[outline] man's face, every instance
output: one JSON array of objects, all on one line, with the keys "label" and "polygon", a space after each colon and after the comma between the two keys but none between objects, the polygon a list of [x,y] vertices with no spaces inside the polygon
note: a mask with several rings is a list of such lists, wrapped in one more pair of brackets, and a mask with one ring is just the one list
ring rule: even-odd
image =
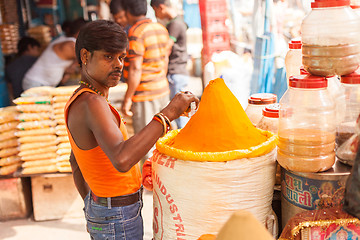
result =
[{"label": "man's face", "polygon": [[126,55],[126,49],[115,53],[111,52],[107,52],[103,50],[94,51],[91,55],[89,52],[89,58],[87,62],[86,69],[89,75],[95,80],[99,83],[107,87],[112,87],[116,86],[119,82],[121,77],[124,64],[124,59]]},{"label": "man's face", "polygon": [[40,55],[40,47],[36,46],[33,46],[29,45],[28,48],[28,55],[32,56],[37,57]]},{"label": "man's face", "polygon": [[153,9],[155,14],[156,18],[161,19],[164,17],[163,14],[162,8],[159,6],[152,6]]},{"label": "man's face", "polygon": [[124,28],[128,25],[128,23],[125,13],[125,11],[121,10],[122,11],[117,12],[119,13],[113,14],[114,21],[118,24]]}]

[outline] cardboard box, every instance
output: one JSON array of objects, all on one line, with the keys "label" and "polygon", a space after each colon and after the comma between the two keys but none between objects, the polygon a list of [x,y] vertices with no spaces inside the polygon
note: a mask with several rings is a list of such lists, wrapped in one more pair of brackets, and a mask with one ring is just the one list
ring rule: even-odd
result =
[{"label": "cardboard box", "polygon": [[31,203],[30,182],[30,178],[8,178],[6,179],[0,179],[0,221],[5,221],[14,219],[27,218],[31,211]]},{"label": "cardboard box", "polygon": [[32,193],[34,220],[39,221],[61,219],[67,217],[83,217],[84,215],[83,211],[84,203],[77,190],[74,184],[72,174],[48,174],[44,175],[31,177]]}]

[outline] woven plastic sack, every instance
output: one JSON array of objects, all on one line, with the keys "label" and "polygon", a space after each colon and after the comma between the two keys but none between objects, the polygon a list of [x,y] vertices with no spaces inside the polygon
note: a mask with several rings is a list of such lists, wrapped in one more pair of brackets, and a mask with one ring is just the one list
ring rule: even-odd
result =
[{"label": "woven plastic sack", "polygon": [[71,96],[67,95],[56,95],[58,96],[54,96],[53,99],[54,102],[67,102]]},{"label": "woven plastic sack", "polygon": [[68,155],[61,155],[59,156],[55,159],[59,162],[66,162],[71,163],[69,162],[70,156]]},{"label": "woven plastic sack", "polygon": [[79,86],[60,86],[62,87],[58,87],[54,89],[53,88],[52,95],[55,96],[62,96],[66,95],[67,96],[71,96],[73,93]]},{"label": "woven plastic sack", "polygon": [[8,140],[2,141],[0,143],[0,149],[9,148],[17,147],[19,144],[18,140],[16,139],[18,138],[13,138]]},{"label": "woven plastic sack", "polygon": [[58,108],[56,109],[54,109],[54,114],[57,115],[63,115],[64,113],[64,109]]},{"label": "woven plastic sack", "polygon": [[19,112],[26,113],[36,113],[53,112],[53,108],[52,105],[38,104],[28,104],[24,105],[17,105],[16,108]]},{"label": "woven plastic sack", "polygon": [[12,106],[13,107],[10,107],[0,108],[0,124],[5,124],[3,123],[11,122],[15,121],[18,114],[18,112],[16,108]]},{"label": "woven plastic sack", "polygon": [[266,154],[252,158],[243,158],[236,160],[216,162],[186,161],[174,158],[155,151],[152,158],[153,180],[154,222],[154,240],[167,240],[185,237],[185,239],[196,239],[204,233],[217,234],[221,227],[234,211],[241,209],[249,211],[272,233],[276,231],[276,223],[273,216],[271,207],[275,177],[275,149]]},{"label": "woven plastic sack", "polygon": [[66,104],[66,102],[56,102],[54,103],[53,104],[53,108],[56,109],[64,109]]},{"label": "woven plastic sack", "polygon": [[56,123],[59,125],[65,125],[66,123],[65,124],[65,119],[63,118],[59,119],[55,119]]},{"label": "woven plastic sack", "polygon": [[41,148],[45,148],[51,146],[56,146],[57,144],[57,140],[55,139],[56,140],[41,142],[36,142],[24,143],[19,146],[19,150],[22,152],[31,150]]},{"label": "woven plastic sack", "polygon": [[36,121],[22,122],[18,124],[17,129],[22,130],[40,129],[54,127],[56,126],[56,122],[52,120],[44,120],[42,121]]},{"label": "woven plastic sack", "polygon": [[49,146],[45,147],[40,147],[32,149],[21,151],[18,155],[22,157],[24,156],[35,155],[49,153],[53,153],[57,151],[57,146]]},{"label": "woven plastic sack", "polygon": [[14,148],[7,148],[0,150],[0,158],[7,157],[15,155],[19,153],[19,151],[17,147],[12,147]]},{"label": "woven plastic sack", "polygon": [[69,142],[69,139],[67,133],[66,135],[60,136],[58,136],[58,140],[60,143],[64,143]]},{"label": "woven plastic sack", "polygon": [[56,129],[56,135],[61,136],[65,136],[69,135],[67,133],[66,126],[64,125],[57,125],[55,129]]},{"label": "woven plastic sack", "polygon": [[58,169],[56,165],[52,165],[50,166],[46,166],[30,167],[22,168],[24,169],[20,172],[24,175],[27,174],[34,174],[47,173],[51,173],[58,172]]},{"label": "woven plastic sack", "polygon": [[268,153],[273,150],[276,146],[277,142],[277,136],[270,132],[258,129],[262,135],[266,136],[267,140],[261,144],[256,146],[251,147],[248,149],[242,149],[229,151],[219,152],[198,152],[186,151],[169,146],[168,144],[173,141],[173,140],[180,131],[181,130],[175,130],[171,131],[162,138],[159,139],[156,144],[156,149],[162,153],[172,157],[181,159],[185,160],[196,161],[206,161],[217,162],[234,160],[244,158],[251,158],[264,155]]},{"label": "woven plastic sack", "polygon": [[9,122],[1,124],[0,125],[0,132],[3,132],[12,130],[16,129],[16,128],[18,124],[18,122],[16,121],[11,121],[13,122]]},{"label": "woven plastic sack", "polygon": [[63,149],[59,149],[55,152],[59,155],[70,155],[71,151],[71,148],[61,148]]},{"label": "woven plastic sack", "polygon": [[49,96],[39,96],[35,97],[29,96],[31,97],[20,97],[13,100],[14,103],[18,105],[37,104],[51,104],[52,102],[52,98]]},{"label": "woven plastic sack", "polygon": [[18,137],[31,136],[46,135],[55,134],[55,128],[45,128],[41,129],[36,129],[28,130],[18,131],[14,134]]},{"label": "woven plastic sack", "polygon": [[22,166],[23,168],[32,167],[45,166],[56,165],[57,161],[54,159],[50,159],[48,160],[43,160],[27,161],[22,163]]},{"label": "woven plastic sack", "polygon": [[21,163],[14,163],[14,164],[6,166],[0,168],[0,175],[7,175],[11,174],[15,172],[21,167]]},{"label": "woven plastic sack", "polygon": [[61,143],[57,146],[58,148],[59,149],[71,149],[71,147],[70,143]]},{"label": "woven plastic sack", "polygon": [[40,160],[49,159],[56,159],[57,155],[55,152],[49,152],[47,153],[38,154],[34,155],[29,155],[23,156],[22,155],[21,160],[26,161]]},{"label": "woven plastic sack", "polygon": [[53,87],[46,86],[43,86],[39,87],[34,87],[29,89],[25,91],[20,95],[23,97],[28,97],[45,96],[51,96],[54,89]]},{"label": "woven plastic sack", "polygon": [[16,137],[17,131],[13,130],[9,131],[8,131],[0,133],[0,141],[3,141],[11,139],[15,137]]},{"label": "woven plastic sack", "polygon": [[57,139],[58,138],[54,135],[48,134],[50,135],[45,135],[29,136],[25,136],[18,138],[18,140],[21,144],[30,143],[35,143],[50,142],[54,142],[54,141],[58,142]]},{"label": "woven plastic sack", "polygon": [[0,161],[0,166],[6,166],[11,165],[17,163],[21,161],[21,158],[18,156],[9,156],[11,157],[1,158]]},{"label": "woven plastic sack", "polygon": [[54,115],[50,112],[40,112],[38,113],[22,113],[18,115],[17,119],[22,122],[37,121],[45,120],[49,120],[54,119]]}]

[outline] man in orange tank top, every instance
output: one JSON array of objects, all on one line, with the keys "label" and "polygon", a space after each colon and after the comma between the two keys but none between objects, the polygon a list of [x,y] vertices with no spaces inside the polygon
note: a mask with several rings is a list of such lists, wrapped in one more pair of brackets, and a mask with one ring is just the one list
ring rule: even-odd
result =
[{"label": "man in orange tank top", "polygon": [[128,139],[126,128],[118,112],[107,101],[109,88],[117,85],[120,80],[126,54],[127,41],[126,34],[118,24],[109,21],[99,20],[87,24],[80,32],[76,42],[76,52],[77,60],[81,67],[81,84],[69,100],[65,108],[65,119],[72,150],[70,159],[75,184],[84,201],[87,224],[87,229],[93,239],[126,239],[137,240],[143,238],[143,230],[141,213],[142,203],[142,197],[141,176],[138,162],[170,127],[170,122],[178,117],[189,108],[191,102],[200,102],[197,98],[189,92],[177,94],[167,106],[154,116],[153,120],[138,133]]}]

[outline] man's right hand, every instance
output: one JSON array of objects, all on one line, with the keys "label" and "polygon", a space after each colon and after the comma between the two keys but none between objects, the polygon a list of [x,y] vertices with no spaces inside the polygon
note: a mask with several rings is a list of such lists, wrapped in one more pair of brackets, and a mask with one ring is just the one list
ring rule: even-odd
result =
[{"label": "man's right hand", "polygon": [[184,112],[190,108],[191,101],[196,103],[196,110],[198,107],[199,101],[200,101],[195,95],[188,91],[183,92],[183,91],[180,92],[175,95],[175,96],[167,106],[161,111],[164,115],[168,117],[170,121],[171,121],[181,116]]},{"label": "man's right hand", "polygon": [[121,112],[125,115],[130,117],[134,115],[133,114],[131,111],[132,101],[131,99],[127,99],[125,98],[124,100],[121,108]]}]

